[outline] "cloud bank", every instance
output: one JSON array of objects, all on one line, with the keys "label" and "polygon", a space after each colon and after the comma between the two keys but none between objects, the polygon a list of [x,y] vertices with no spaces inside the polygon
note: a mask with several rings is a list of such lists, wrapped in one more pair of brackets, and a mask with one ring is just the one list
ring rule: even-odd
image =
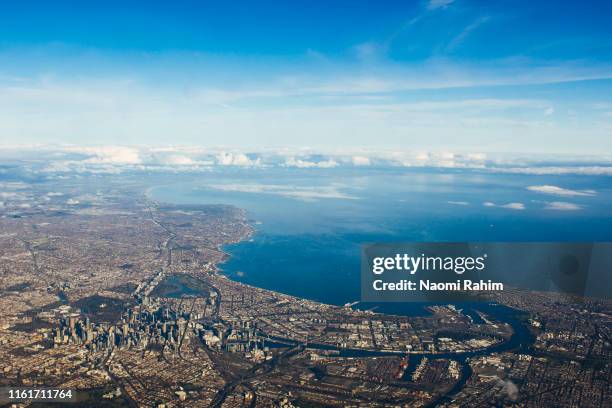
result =
[{"label": "cloud bank", "polygon": [[[516,156],[488,154],[477,152],[428,151],[354,148],[350,149],[282,148],[241,149],[222,147],[186,146],[164,146],[153,147],[116,145],[106,146],[72,146],[38,146],[0,147],[0,161],[18,162],[30,171],[47,174],[82,173],[99,173],[116,174],[127,171],[155,171],[188,172],[207,171],[217,167],[268,168],[275,167],[320,170],[367,167],[373,168],[418,169],[441,169],[457,172],[473,172],[560,176],[569,174],[593,176],[612,176],[612,158],[575,157],[555,158],[555,166],[550,166],[551,156]],[[550,184],[526,186],[527,190],[537,193],[562,197],[587,197],[597,195],[596,191],[589,189],[574,190]]]}]

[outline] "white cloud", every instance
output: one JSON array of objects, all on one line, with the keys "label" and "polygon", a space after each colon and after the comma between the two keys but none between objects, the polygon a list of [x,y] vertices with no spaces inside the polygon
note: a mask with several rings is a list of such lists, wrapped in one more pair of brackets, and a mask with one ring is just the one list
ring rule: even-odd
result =
[{"label": "white cloud", "polygon": [[265,194],[272,194],[295,199],[307,200],[330,199],[354,199],[358,198],[342,192],[335,186],[308,187],[285,185],[261,184],[212,184],[205,187],[223,191],[250,193]]},{"label": "white cloud", "polygon": [[[167,75],[167,82],[162,87],[147,70],[137,73],[118,69],[115,75],[104,77],[31,76],[18,83],[0,83],[0,134],[4,135],[3,144],[19,140],[30,143],[49,141],[78,143],[85,140],[94,140],[104,144],[137,143],[165,143],[171,137],[176,143],[197,143],[204,140],[209,143],[235,147],[254,144],[256,135],[270,145],[295,144],[307,140],[321,145],[333,139],[341,144],[377,142],[385,146],[394,146],[412,135],[426,150],[433,144],[456,147],[485,145],[492,138],[509,143],[500,149],[527,149],[524,140],[531,136],[541,150],[549,146],[554,149],[604,151],[610,145],[604,140],[606,129],[593,124],[591,129],[569,129],[553,117],[543,119],[542,114],[554,101],[536,101],[504,100],[489,92],[482,101],[470,100],[469,93],[438,98],[440,90],[446,88],[543,83],[610,77],[610,66],[570,63],[551,65],[503,60],[472,64],[433,58],[421,63],[409,64],[393,64],[383,60],[376,69],[363,70],[358,62],[333,59],[324,66],[315,65],[270,71],[264,81],[255,74],[249,81],[245,75],[239,75],[240,81],[212,82],[204,73],[185,85],[181,75]],[[138,163],[138,157],[103,152],[95,156],[98,162]],[[409,104],[401,92],[429,88],[435,95],[425,93]],[[592,133],[603,137],[596,143],[578,143],[575,135]],[[436,0],[428,5],[433,9],[448,6],[449,0]],[[363,55],[370,55],[377,50],[372,44],[362,46]],[[148,55],[148,66],[156,66],[155,56]],[[187,64],[194,58],[192,54],[180,56]],[[0,52],[0,58],[20,57]],[[503,121],[515,123],[512,127],[500,125]],[[548,142],[563,139],[562,145]],[[521,110],[518,116],[507,110]],[[238,70],[249,70],[248,63]],[[562,130],[565,134],[561,139],[558,132]],[[100,55],[101,61],[110,56]]]},{"label": "white cloud", "polygon": [[612,176],[612,166],[573,166],[570,165],[566,166],[548,166],[536,167],[532,166],[520,167],[490,167],[490,171],[505,173],[523,174],[542,175],[563,175],[570,174],[591,175]]},{"label": "white cloud", "polygon": [[25,200],[26,198],[25,194],[13,192],[0,191],[0,198],[4,199],[19,200]]},{"label": "white cloud", "polygon": [[484,168],[486,156],[482,154],[478,153],[469,154],[440,151],[436,152],[415,152],[395,151],[388,153],[387,152],[375,154],[375,157],[407,167],[431,167],[454,168]]},{"label": "white cloud", "polygon": [[528,186],[527,188],[528,190],[540,193],[565,197],[582,196],[593,196],[597,193],[593,190],[575,190],[567,189],[552,185],[535,185],[533,186]]},{"label": "white cloud", "polygon": [[28,188],[30,185],[26,183],[22,182],[0,182],[0,189],[11,190],[20,190]]},{"label": "white cloud", "polygon": [[159,161],[162,164],[171,165],[169,166],[176,165],[182,166],[187,165],[193,165],[197,163],[191,158],[184,155],[174,154],[163,158]]},{"label": "white cloud", "polygon": [[549,210],[570,211],[574,211],[581,210],[583,207],[579,205],[573,203],[565,202],[561,202],[555,201],[557,202],[549,202],[545,207],[545,209]]},{"label": "white cloud", "polygon": [[66,201],[67,206],[68,205],[77,205],[81,202],[80,201],[76,199],[71,198]]},{"label": "white cloud", "polygon": [[523,210],[525,209],[525,205],[523,203],[517,202],[511,202],[513,203],[503,204],[505,205],[500,205],[500,207],[509,209],[518,210]]},{"label": "white cloud", "polygon": [[91,157],[85,160],[87,163],[98,164],[138,164],[142,163],[139,149],[135,147],[121,146],[99,146],[97,147],[69,147],[62,149],[67,152],[72,152],[90,155]]},{"label": "white cloud", "polygon": [[222,152],[217,155],[217,164],[225,166],[246,166],[251,167],[260,166],[261,162],[260,158],[254,159],[256,160],[251,160],[246,154],[242,153],[230,153]]},{"label": "white cloud", "polygon": [[351,159],[353,165],[356,166],[369,166],[371,163],[370,158],[363,156],[353,156]]},{"label": "white cloud", "polygon": [[290,157],[283,165],[287,167],[308,168],[330,168],[337,167],[338,163],[333,160],[326,160],[317,162],[305,160],[293,157]]},{"label": "white cloud", "polygon": [[525,210],[526,208],[524,204],[519,202],[513,202],[505,204],[501,204],[499,205],[489,201],[483,203],[483,206],[488,207],[496,207],[515,210]]},{"label": "white cloud", "polygon": [[304,190],[284,191],[276,193],[286,197],[306,200],[329,199],[355,199],[357,198],[352,196],[336,191],[338,190],[315,190],[308,189]]},{"label": "white cloud", "polygon": [[544,115],[549,116],[553,114],[555,110],[554,109],[553,107],[549,107],[545,109],[544,114]]},{"label": "white cloud", "polygon": [[[456,152],[441,150],[402,150],[363,148],[346,149],[334,148],[259,148],[250,150],[197,146],[141,147],[132,146],[62,147],[43,147],[34,148],[0,148],[0,157],[21,157],[39,165],[27,165],[42,173],[81,173],[118,174],[127,170],[170,171],[208,171],[214,166],[273,167],[320,168],[331,168],[347,166],[366,166],[374,164],[383,167],[399,167],[460,169],[499,173],[522,174],[575,174],[612,176],[612,157],[602,156],[572,156],[563,161],[561,156],[537,156],[503,155],[473,151]],[[531,191],[562,196],[597,194],[591,190],[571,190],[549,185],[526,186]],[[17,190],[22,186],[14,184],[4,185],[5,189]],[[560,163],[556,166],[541,166],[537,164],[553,161]],[[598,165],[583,165],[590,162]]]},{"label": "white cloud", "polygon": [[464,201],[447,201],[448,204],[462,206],[468,206],[469,204],[468,202]]}]

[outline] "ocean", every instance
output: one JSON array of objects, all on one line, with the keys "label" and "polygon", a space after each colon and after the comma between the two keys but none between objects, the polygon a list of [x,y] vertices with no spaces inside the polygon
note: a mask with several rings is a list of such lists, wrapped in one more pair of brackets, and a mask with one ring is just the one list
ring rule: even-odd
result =
[{"label": "ocean", "polygon": [[[203,174],[179,175],[175,181],[154,187],[151,192],[153,199],[178,204],[229,204],[245,209],[256,232],[251,239],[224,248],[232,257],[220,267],[229,277],[252,285],[331,304],[341,305],[360,300],[360,245],[364,243],[410,241],[612,241],[612,184],[609,177],[528,175],[499,174],[469,170],[385,169],[275,169],[234,169]],[[405,303],[361,304],[357,306],[388,313],[415,314],[423,313],[422,305]],[[564,195],[544,193],[532,186],[556,186],[573,191],[594,191],[584,195]]]}]

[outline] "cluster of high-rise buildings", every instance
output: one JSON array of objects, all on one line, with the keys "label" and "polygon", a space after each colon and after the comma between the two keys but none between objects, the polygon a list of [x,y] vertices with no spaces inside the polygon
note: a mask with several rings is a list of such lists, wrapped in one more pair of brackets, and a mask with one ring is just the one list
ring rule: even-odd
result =
[{"label": "cluster of high-rise buildings", "polygon": [[187,329],[189,314],[184,311],[175,311],[168,308],[160,307],[153,310],[138,305],[132,308],[128,308],[123,314],[121,320],[118,324],[92,323],[88,317],[82,319],[79,314],[73,313],[59,320],[59,326],[54,330],[53,339],[55,344],[75,344],[84,345],[88,350],[95,351],[117,347],[122,348],[140,347],[145,348],[150,344],[158,344],[172,349],[181,339]]},{"label": "cluster of high-rise buildings", "polygon": [[252,352],[258,350],[269,354],[269,348],[265,346],[265,338],[258,332],[257,324],[249,321],[239,320],[228,322],[223,323],[219,322],[208,324],[204,324],[203,328],[200,332],[201,338],[207,346],[213,348],[230,352]]},{"label": "cluster of high-rise buildings", "polygon": [[177,350],[186,336],[196,335],[208,348],[235,353],[246,353],[256,360],[263,360],[272,355],[255,323],[243,320],[222,321],[218,319],[208,319],[181,306],[176,311],[173,307],[163,306],[147,297],[145,302],[126,309],[122,314],[121,320],[118,324],[94,323],[87,317],[83,318],[80,313],[71,313],[59,319],[59,325],[53,330],[52,337],[55,344],[72,344],[81,345],[92,352],[105,350],[109,351],[115,348],[141,348],[156,347],[173,352]]}]

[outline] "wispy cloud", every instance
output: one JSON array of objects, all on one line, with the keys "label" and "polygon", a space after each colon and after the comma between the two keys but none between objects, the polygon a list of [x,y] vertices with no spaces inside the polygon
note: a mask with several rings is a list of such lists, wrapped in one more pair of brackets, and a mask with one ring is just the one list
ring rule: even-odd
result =
[{"label": "wispy cloud", "polygon": [[583,206],[577,204],[566,202],[562,202],[557,201],[553,202],[549,202],[545,207],[545,209],[549,210],[566,211],[575,211],[583,209]]},{"label": "wispy cloud", "polygon": [[540,193],[559,196],[565,197],[586,196],[593,196],[597,193],[593,190],[574,190],[563,188],[557,186],[551,185],[537,185],[535,186],[528,186],[527,188],[528,190]]},{"label": "wispy cloud", "polygon": [[362,43],[358,44],[353,47],[353,51],[358,59],[365,62],[374,62],[379,60],[384,57],[388,49],[388,44],[372,41]]},{"label": "wispy cloud", "polygon": [[[279,76],[266,81],[221,87],[217,84],[197,83],[186,88],[177,83],[169,88],[151,86],[146,81],[121,78],[103,78],[73,80],[69,78],[34,78],[18,83],[0,83],[0,145],[17,141],[79,143],[86,138],[104,144],[166,144],[170,133],[178,144],[249,146],[262,142],[271,145],[295,145],[306,140],[320,146],[335,141],[339,144],[377,145],[391,146],[408,137],[417,148],[432,149],[432,140],[451,148],[479,146],[518,151],[525,149],[525,139],[542,150],[551,148],[572,151],[605,151],[605,125],[590,129],[587,125],[562,123],[563,115],[542,115],[555,102],[547,98],[515,98],[500,93],[477,95],[455,91],[447,96],[442,90],[478,88],[484,86],[510,86],[514,84],[544,83],[610,75],[612,68],[598,72],[586,67],[548,69],[542,66],[529,69],[507,66],[499,68],[431,61],[424,64],[404,67],[387,66],[362,72],[333,70],[315,75]],[[582,144],[573,141],[578,130],[591,134],[596,143]],[[100,152],[96,160],[108,161],[121,152]],[[508,144],[497,146],[485,143],[492,136]],[[123,157],[118,160],[135,162],[139,159]],[[408,94],[419,90],[418,98]],[[568,142],[554,144],[561,137]]]},{"label": "wispy cloud", "polygon": [[497,204],[493,202],[489,201],[483,203],[483,206],[488,207],[496,207],[514,210],[525,210],[526,208],[524,204],[519,202],[514,202],[503,204]]},{"label": "wispy cloud", "polygon": [[612,175],[612,165],[602,166],[604,165],[584,166],[569,165],[565,166],[531,166],[517,167],[513,166],[503,167],[492,167],[491,170],[502,173],[522,174],[541,175],[560,175],[575,174],[597,176],[597,175],[606,176]]},{"label": "wispy cloud", "polygon": [[[595,153],[611,151],[610,89],[612,82],[612,60],[602,53],[605,45],[600,29],[585,23],[569,33],[549,32],[560,13],[527,40],[514,24],[536,24],[543,5],[515,9],[504,4],[473,5],[451,0],[426,0],[391,6],[391,13],[373,8],[364,14],[351,9],[341,23],[343,35],[336,35],[338,19],[325,18],[325,10],[312,16],[322,27],[314,34],[307,18],[295,20],[296,38],[278,43],[276,36],[267,37],[273,30],[258,32],[251,45],[216,41],[213,54],[206,41],[196,41],[187,49],[154,43],[156,36],[146,39],[156,51],[117,46],[116,40],[97,50],[77,35],[70,44],[4,45],[0,48],[0,145],[22,141],[33,143],[76,143],[93,140],[101,144],[161,145],[169,142],[188,145],[219,145],[247,149],[256,145],[367,146],[385,147],[404,146],[427,151],[440,150],[539,151]],[[147,162],[148,158],[123,152],[98,152],[91,159],[103,164]],[[172,165],[194,166],[200,162],[190,156],[161,154],[157,161]],[[212,159],[216,164],[257,166],[256,157],[225,156]],[[296,156],[294,165],[310,166],[313,162]],[[495,37],[480,35],[495,27]],[[322,43],[321,50],[308,48],[315,42]],[[185,39],[184,33],[167,41]],[[273,13],[265,16],[278,19],[281,14]],[[197,28],[186,24],[180,30]],[[226,30],[244,29],[229,25]],[[257,51],[255,43],[267,49]],[[540,168],[518,171],[546,171]],[[596,87],[588,81],[599,80]]]},{"label": "wispy cloud", "polygon": [[336,199],[357,199],[357,197],[351,195],[340,191],[337,186],[328,186],[312,187],[266,184],[218,184],[208,185],[205,187],[222,191],[263,194],[270,194],[282,196],[288,198],[303,200]]},{"label": "wispy cloud", "polygon": [[491,19],[487,16],[483,16],[478,18],[474,21],[468,25],[456,36],[450,41],[446,47],[446,51],[452,51],[465,41],[468,36],[479,27]]},{"label": "wispy cloud", "polygon": [[523,203],[515,202],[511,202],[513,203],[509,203],[501,205],[500,206],[500,207],[509,209],[518,210],[523,210],[526,208],[524,204]]},{"label": "wispy cloud", "polygon": [[456,0],[430,0],[427,4],[427,9],[430,10],[434,10],[442,8],[445,8],[452,4]]}]

